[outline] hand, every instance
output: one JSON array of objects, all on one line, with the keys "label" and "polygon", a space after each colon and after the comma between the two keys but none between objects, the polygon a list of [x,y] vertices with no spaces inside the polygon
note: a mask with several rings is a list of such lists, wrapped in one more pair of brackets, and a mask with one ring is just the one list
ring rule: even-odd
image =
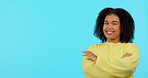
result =
[{"label": "hand", "polygon": [[96,62],[97,58],[97,56],[90,51],[83,51],[84,55],[81,56],[86,56],[90,58],[95,62]]},{"label": "hand", "polygon": [[127,57],[133,56],[132,55],[132,53],[126,52],[128,53],[124,54],[122,58]]}]

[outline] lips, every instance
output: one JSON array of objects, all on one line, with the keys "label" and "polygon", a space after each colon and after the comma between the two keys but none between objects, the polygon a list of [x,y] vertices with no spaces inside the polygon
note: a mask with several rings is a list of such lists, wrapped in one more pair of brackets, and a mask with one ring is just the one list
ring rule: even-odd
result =
[{"label": "lips", "polygon": [[111,31],[106,31],[106,33],[109,35],[111,35],[115,32]]}]

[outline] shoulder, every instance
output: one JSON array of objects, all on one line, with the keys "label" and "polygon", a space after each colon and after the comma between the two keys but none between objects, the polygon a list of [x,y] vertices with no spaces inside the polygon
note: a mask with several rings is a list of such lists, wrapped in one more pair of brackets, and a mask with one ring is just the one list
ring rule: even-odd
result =
[{"label": "shoulder", "polygon": [[96,43],[88,47],[91,48],[98,48],[96,49],[101,48],[103,47],[101,46],[106,46],[108,44],[104,43],[97,44]]},{"label": "shoulder", "polygon": [[89,46],[87,50],[93,52],[96,56],[97,54],[98,49],[100,45],[101,44],[92,44],[94,45]]},{"label": "shoulder", "polygon": [[127,47],[132,48],[138,48],[138,46],[136,44],[132,43],[126,43],[126,47],[129,48]]},{"label": "shoulder", "polygon": [[125,49],[126,51],[130,51],[139,52],[140,51],[137,45],[133,43],[126,43],[126,48]]},{"label": "shoulder", "polygon": [[95,44],[88,46],[91,48],[95,48],[100,46],[102,44]]},{"label": "shoulder", "polygon": [[93,51],[91,50],[95,51],[98,47],[99,49],[100,44],[94,44],[88,47],[88,49],[89,51]]}]

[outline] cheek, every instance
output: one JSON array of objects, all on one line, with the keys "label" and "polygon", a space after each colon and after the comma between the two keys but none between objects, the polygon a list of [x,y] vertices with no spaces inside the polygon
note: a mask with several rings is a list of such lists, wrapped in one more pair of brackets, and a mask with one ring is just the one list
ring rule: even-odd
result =
[{"label": "cheek", "polygon": [[105,27],[104,25],[103,27],[103,33],[104,33],[106,28]]},{"label": "cheek", "polygon": [[115,28],[118,34],[120,34],[121,30],[120,31],[120,27],[117,27]]}]

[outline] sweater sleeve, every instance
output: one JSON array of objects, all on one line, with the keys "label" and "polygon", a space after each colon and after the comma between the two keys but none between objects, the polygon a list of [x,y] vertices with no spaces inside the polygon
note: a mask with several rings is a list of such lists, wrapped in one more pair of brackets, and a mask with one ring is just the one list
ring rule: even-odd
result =
[{"label": "sweater sleeve", "polygon": [[[93,72],[95,72],[91,70],[93,70],[97,67],[96,66],[95,62],[88,57],[87,56],[83,56],[82,61],[82,65],[83,71],[86,73]],[[88,48],[88,51],[90,51],[94,53],[96,56],[95,50],[96,44],[92,45]]]},{"label": "sweater sleeve", "polygon": [[132,56],[121,58],[123,57],[119,58],[115,57],[111,58],[99,55],[99,57],[98,57],[96,62],[96,66],[102,70],[112,75],[119,77],[127,77],[131,75],[135,72],[137,65],[138,67],[139,61],[139,51],[138,47],[134,44],[130,43],[129,45],[128,43],[128,47],[125,49],[125,53],[123,55],[127,53],[132,53]]}]

